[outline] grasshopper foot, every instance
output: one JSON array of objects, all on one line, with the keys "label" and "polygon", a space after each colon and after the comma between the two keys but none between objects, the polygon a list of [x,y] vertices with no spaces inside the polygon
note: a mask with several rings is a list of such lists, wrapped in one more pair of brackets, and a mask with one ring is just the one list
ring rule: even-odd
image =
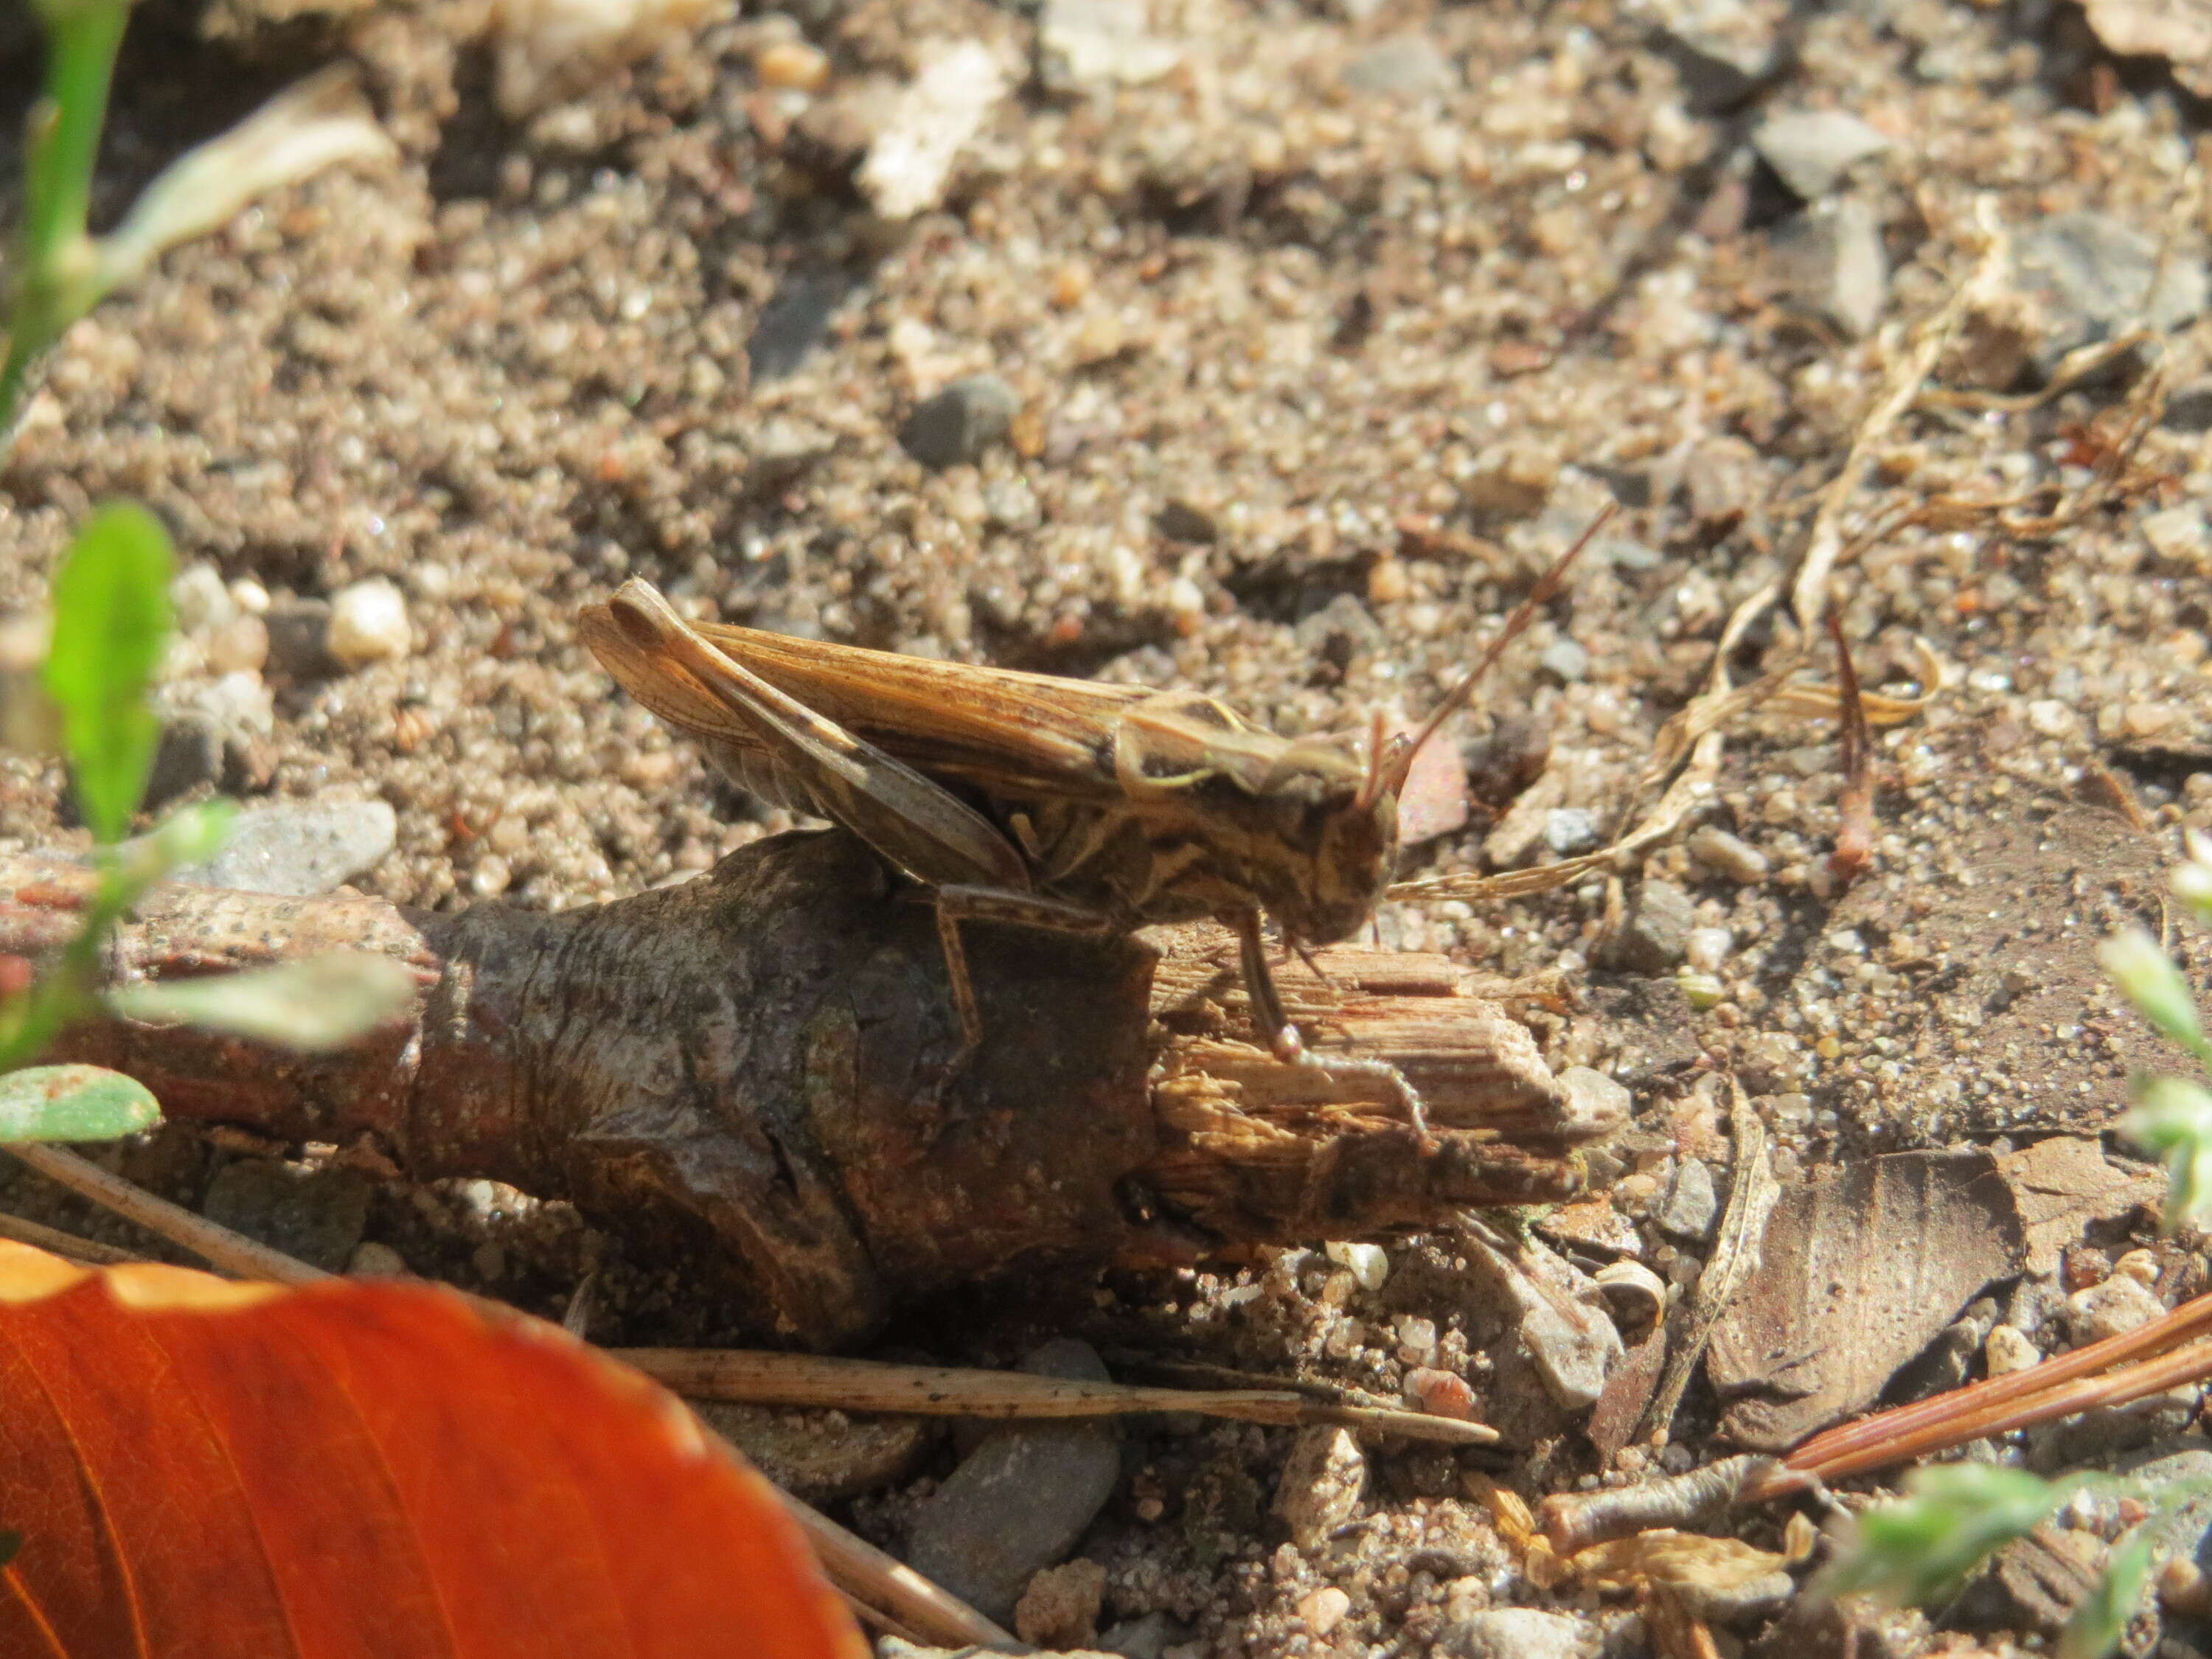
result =
[{"label": "grasshopper foot", "polygon": [[1277,1059],[1285,1063],[1311,1067],[1332,1074],[1345,1073],[1379,1078],[1389,1086],[1418,1137],[1420,1151],[1425,1156],[1433,1154],[1439,1146],[1427,1122],[1425,1106],[1419,1094],[1397,1065],[1378,1058],[1334,1055],[1324,1058],[1308,1049],[1296,1027],[1285,1023],[1274,1032],[1270,1046]]}]

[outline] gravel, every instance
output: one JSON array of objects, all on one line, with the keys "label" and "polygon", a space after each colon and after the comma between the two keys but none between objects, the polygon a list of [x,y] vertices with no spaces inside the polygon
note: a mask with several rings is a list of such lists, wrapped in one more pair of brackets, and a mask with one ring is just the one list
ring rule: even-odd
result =
[{"label": "gravel", "polygon": [[[135,495],[173,526],[187,574],[163,705],[221,733],[221,762],[189,731],[191,780],[290,809],[373,800],[391,811],[391,848],[345,878],[408,904],[573,907],[683,876],[791,820],[741,799],[611,684],[574,640],[574,609],[635,574],[705,617],[933,655],[1206,691],[1288,734],[1363,728],[1369,708],[1417,719],[1600,506],[1626,509],[1444,740],[1479,756],[1506,718],[1550,734],[1522,815],[1501,799],[1407,858],[1414,875],[1549,862],[1617,833],[1665,721],[1705,684],[1730,612],[1794,568],[1817,503],[1913,336],[1976,264],[1982,199],[2012,235],[2015,269],[1882,441],[1845,514],[1835,612],[1869,689],[1940,697],[1876,736],[1874,867],[1847,891],[1827,869],[1842,776],[1832,723],[1776,702],[1741,716],[1684,830],[1625,873],[1686,896],[1697,1004],[1645,979],[1646,1022],[1603,1013],[1606,881],[1512,901],[1386,907],[1383,936],[1513,975],[1564,971],[1584,1006],[1537,1020],[1555,1063],[1618,1071],[1638,1113],[1625,1182],[1696,1156],[1725,1188],[1728,1146],[1694,1081],[1735,1073],[1770,1125],[1781,1176],[1864,1150],[2104,1129],[2153,1052],[2103,984],[2094,942],[2141,909],[2183,827],[2212,830],[2212,683],[2203,634],[2212,372],[2202,215],[2183,196],[2203,111],[2030,8],[1694,0],[1559,8],[1050,4],[1051,53],[1034,8],[957,0],[826,0],[712,27],[515,125],[491,115],[461,6],[348,11],[307,35],[240,0],[220,40],[179,27],[126,63],[98,210],[226,118],[242,79],[293,76],[350,43],[407,157],[395,169],[326,174],[183,249],[71,331],[0,480],[0,639],[35,634],[54,560],[93,501]],[[1449,1457],[1378,1447],[1361,1531],[1311,1552],[1273,1545],[1264,1516],[1291,1436],[1237,1425],[1133,1432],[1085,1550],[1108,1567],[1102,1626],[1171,1615],[1179,1646],[1271,1659],[1315,1649],[1297,1608],[1328,1608],[1341,1650],[1435,1644],[1455,1579],[1405,1567],[1416,1550],[1455,1550],[1501,1597],[1536,1600]],[[1423,1316],[1485,1415],[1510,1396],[1512,1341],[1418,1243],[1372,1289],[1318,1255],[1102,1285],[1100,1310],[1178,1353],[1403,1396],[1395,1317]],[[1892,143],[1856,155],[1804,205],[1753,167],[1753,135],[1792,113],[1845,112]],[[0,756],[0,847],[83,846],[51,760]],[[398,1200],[371,1211],[369,1238],[465,1280],[483,1241]],[[2067,349],[2148,315],[2162,335],[2099,380],[2030,398]],[[2173,387],[2116,495],[2086,497],[2151,360]],[[1551,1429],[1511,1478],[1528,1494],[1628,1475]],[[973,129],[940,169],[877,161],[891,108]],[[945,1357],[1004,1360],[1028,1346],[965,1306],[927,1330]],[[660,1285],[594,1317],[649,1343],[696,1311]],[[1796,639],[1775,615],[1737,641],[1726,671],[1747,685]],[[1562,1652],[1633,1614],[1467,1606],[1565,1620]],[[1935,501],[2004,501],[2025,530],[1910,511]],[[921,1499],[898,1493],[857,1518],[898,1544]],[[945,60],[939,119],[901,94]],[[565,1297],[574,1282],[518,1273],[499,1292]],[[375,583],[368,628],[337,623],[342,597]],[[22,106],[31,66],[19,43],[0,63]]]}]

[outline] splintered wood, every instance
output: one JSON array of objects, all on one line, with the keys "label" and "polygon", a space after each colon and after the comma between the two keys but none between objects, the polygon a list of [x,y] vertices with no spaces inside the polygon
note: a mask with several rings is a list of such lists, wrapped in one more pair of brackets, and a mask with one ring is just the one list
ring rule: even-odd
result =
[{"label": "splintered wood", "polygon": [[[286,1140],[333,1142],[365,1164],[386,1159],[419,1179],[480,1175],[576,1202],[647,1252],[668,1251],[722,1277],[733,1307],[758,1327],[816,1346],[863,1339],[896,1303],[1007,1270],[1197,1258],[1238,1244],[1383,1236],[1440,1225],[1463,1207],[1561,1201],[1585,1183],[1578,1148],[1607,1134],[1626,1117],[1626,1091],[1593,1073],[1553,1076],[1529,1033],[1445,958],[1335,950],[1284,977],[1291,1012],[1322,1054],[1380,1055],[1400,1066],[1429,1103],[1435,1143],[1424,1146],[1373,1074],[1281,1064],[1251,1043],[1233,941],[1209,928],[1166,932],[1164,957],[1131,939],[1086,942],[984,927],[969,954],[991,1039],[969,1067],[945,1080],[957,1033],[929,908],[887,886],[879,861],[842,833],[786,836],[748,847],[696,881],[554,916],[485,906],[459,915],[410,913],[353,895],[302,900],[173,885],[155,891],[113,942],[108,971],[120,983],[264,964],[332,948],[370,949],[410,964],[422,988],[411,1013],[343,1054],[301,1057],[246,1041],[106,1017],[74,1028],[57,1056],[112,1066],[148,1083],[170,1116],[238,1125]],[[72,934],[93,878],[65,863],[0,860],[0,954],[40,961]]]}]

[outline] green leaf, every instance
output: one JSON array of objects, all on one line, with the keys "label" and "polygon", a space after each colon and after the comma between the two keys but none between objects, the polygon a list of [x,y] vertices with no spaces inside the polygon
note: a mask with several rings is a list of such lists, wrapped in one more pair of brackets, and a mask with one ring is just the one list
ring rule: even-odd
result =
[{"label": "green leaf", "polygon": [[156,1023],[179,1023],[314,1053],[341,1048],[406,1010],[419,989],[416,977],[404,965],[386,957],[343,951],[270,968],[125,988],[108,994],[113,1010],[129,1018]]},{"label": "green leaf", "polygon": [[2195,1054],[2203,1062],[2212,1066],[2212,1045],[2206,1042],[2191,989],[2169,955],[2145,929],[2132,927],[2105,942],[2099,953],[2108,972],[2147,1021],[2171,1040]]},{"label": "green leaf", "polygon": [[2117,1646],[2140,1604],[2150,1575],[2154,1540],[2148,1526],[2141,1526],[2112,1553],[2105,1572],[2075,1608],[2061,1637],[2055,1659],[2103,1659]]},{"label": "green leaf", "polygon": [[1923,1604],[1939,1599],[1999,1546],[2033,1529],[2087,1482],[2082,1477],[2052,1484],[2025,1472],[1982,1464],[1957,1463],[1918,1469],[1908,1480],[1906,1498],[1868,1510],[1857,1518],[1857,1540],[1818,1580],[1825,1595],[1864,1593],[1898,1604]]},{"label": "green leaf", "polygon": [[158,1103],[141,1083],[120,1073],[91,1065],[61,1065],[33,1067],[0,1074],[0,1141],[82,1141],[114,1139],[152,1127],[161,1120]]},{"label": "green leaf", "polygon": [[64,741],[84,819],[99,841],[111,843],[121,840],[144,790],[160,730],[146,697],[172,623],[167,590],[175,562],[168,535],[149,512],[132,503],[114,503],[100,508],[78,533],[54,582],[54,633],[44,676],[46,689],[63,712]]},{"label": "green leaf", "polygon": [[2171,872],[2170,881],[2173,891],[2195,912],[2200,921],[2212,924],[2212,837],[2193,829],[2186,832],[2185,840],[2188,860]]},{"label": "green leaf", "polygon": [[204,861],[220,849],[236,817],[235,804],[217,799],[176,812],[144,836],[102,852],[100,879],[76,933],[64,949],[59,961],[26,993],[0,1003],[0,1073],[35,1059],[70,1019],[78,1017],[88,1006],[107,932],[150,887],[179,865]]},{"label": "green leaf", "polygon": [[218,797],[176,811],[144,835],[117,848],[119,873],[136,886],[126,902],[134,902],[141,892],[179,867],[205,863],[220,852],[229,837],[240,814],[236,802]]},{"label": "green leaf", "polygon": [[2122,1135],[2166,1160],[2169,1189],[2161,1228],[2169,1233],[2198,1217],[2212,1201],[2212,1092],[2185,1079],[2165,1075],[2139,1074],[2130,1081],[2136,1106],[2118,1125]]}]

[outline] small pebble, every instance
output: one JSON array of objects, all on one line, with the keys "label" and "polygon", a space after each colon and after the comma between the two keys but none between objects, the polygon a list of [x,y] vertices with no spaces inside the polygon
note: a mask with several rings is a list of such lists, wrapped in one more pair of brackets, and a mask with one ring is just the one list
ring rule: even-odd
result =
[{"label": "small pebble", "polygon": [[2144,537],[2158,556],[2176,563],[2189,564],[2203,560],[2212,550],[2212,521],[2203,506],[2185,503],[2145,515],[2139,525]]},{"label": "small pebble", "polygon": [[1351,1608],[1351,1599],[1344,1590],[1334,1585],[1325,1585],[1309,1593],[1296,1604],[1296,1614],[1316,1639],[1326,1639],[1336,1627]]},{"label": "small pebble", "polygon": [[1656,876],[1642,881],[1633,906],[1609,950],[1610,962],[1628,971],[1650,975],[1662,975],[1677,967],[1686,957],[1694,912],[1691,898],[1680,887]]},{"label": "small pebble", "polygon": [[819,92],[829,82],[830,68],[830,58],[819,49],[803,40],[785,40],[765,46],[755,58],[755,69],[763,85],[811,94]]},{"label": "small pebble", "polygon": [[240,611],[211,631],[207,644],[208,667],[218,673],[241,672],[258,673],[267,662],[270,651],[270,637],[267,625],[258,615]]},{"label": "small pebble", "polygon": [[1686,968],[1676,975],[1674,981],[1692,1009],[1701,1012],[1716,1007],[1726,1000],[1727,988],[1724,983],[1714,975]]},{"label": "small pebble", "polygon": [[1328,1260],[1350,1270],[1360,1289],[1371,1294],[1381,1290],[1391,1270],[1388,1255],[1382,1246],[1364,1243],[1336,1242],[1327,1243],[1325,1252]]},{"label": "small pebble", "polygon": [[2063,702],[2049,699],[2039,699],[2029,702],[2026,709],[2028,724],[2039,735],[2051,738],[2063,738],[2073,733],[2078,724],[2074,711]]},{"label": "small pebble", "polygon": [[1433,1367],[1415,1367],[1406,1373],[1404,1393],[1408,1403],[1423,1413],[1463,1420],[1474,1420],[1477,1414],[1477,1399],[1472,1388],[1456,1373]]},{"label": "small pebble", "polygon": [[2015,1326],[2002,1323],[1992,1327],[1984,1344],[1987,1374],[1990,1376],[2007,1375],[2027,1369],[2040,1362],[2042,1355],[2033,1341]]},{"label": "small pebble", "polygon": [[1788,187],[1802,200],[1812,201],[1831,191],[1854,163],[1888,149],[1889,140],[1858,117],[1840,110],[1788,112],[1767,118],[1753,134],[1752,145]]},{"label": "small pebble", "polygon": [[2077,1291],[2068,1297],[2065,1314],[2068,1333],[2078,1345],[2136,1330],[2163,1316],[2166,1310],[2159,1297],[2136,1276],[2116,1274],[2099,1284]]},{"label": "small pebble", "polygon": [[2114,1263],[2113,1276],[2132,1278],[2148,1288],[2154,1289],[2161,1275],[2160,1264],[2155,1253],[2148,1249],[2138,1249],[2127,1251]]},{"label": "small pebble", "polygon": [[1006,435],[1020,405],[1019,397],[1006,381],[995,375],[978,374],[957,380],[915,406],[899,429],[899,442],[915,460],[936,471],[973,460]]},{"label": "small pebble", "polygon": [[331,603],[319,599],[286,599],[271,602],[263,617],[269,641],[268,665],[280,675],[295,680],[317,680],[339,672],[339,666],[331,657],[328,644],[332,611]]},{"label": "small pebble", "polygon": [[1283,1469],[1273,1504],[1273,1513],[1285,1523],[1294,1543],[1309,1549],[1322,1542],[1336,1528],[1356,1517],[1366,1485],[1368,1466],[1356,1438],[1343,1426],[1314,1426],[1298,1431]]},{"label": "small pebble", "polygon": [[1022,1640],[1041,1648],[1067,1650],[1087,1648],[1095,1638],[1107,1580],[1106,1568],[1096,1561],[1081,1557],[1039,1571],[1031,1578],[1014,1611],[1014,1629]]},{"label": "small pebble", "polygon": [[228,622],[235,611],[235,602],[213,566],[203,562],[190,565],[173,579],[169,588],[174,627],[180,632],[192,635],[208,632]]},{"label": "small pebble", "polygon": [[[1014,1424],[993,1430],[920,1506],[912,1522],[908,1562],[994,1619],[1006,1620],[1036,1572],[1066,1558],[1110,1495],[1121,1475],[1121,1435],[1110,1422]],[[1024,1359],[1021,1369],[1037,1374],[1095,1381],[1108,1381],[1105,1367],[1089,1346],[1071,1338],[1048,1342]]]},{"label": "small pebble", "polygon": [[406,1261],[396,1249],[386,1244],[369,1240],[355,1247],[344,1269],[349,1276],[395,1276],[407,1273]]},{"label": "small pebble", "polygon": [[1442,1659],[1587,1659],[1600,1649],[1595,1627],[1571,1614],[1519,1607],[1474,1611],[1444,1629],[1433,1650]]},{"label": "small pebble", "polygon": [[2126,706],[2122,724],[2127,735],[2137,738],[2154,738],[2171,729],[2181,719],[2181,710],[2172,704],[2153,702],[2137,702]]},{"label": "small pebble", "polygon": [[1180,499],[1170,499],[1160,510],[1157,522],[1161,533],[1170,540],[1192,544],[1209,544],[1219,538],[1219,526],[1212,515],[1194,503]]},{"label": "small pebble", "polygon": [[1710,974],[1718,969],[1732,951],[1735,939],[1730,930],[1723,927],[1698,927],[1691,930],[1685,942],[1685,957],[1691,969]]},{"label": "small pebble", "polygon": [[1400,94],[1440,93],[1457,84],[1460,77],[1453,64],[1425,34],[1407,33],[1386,40],[1368,49],[1344,69],[1341,78],[1346,87],[1362,93]]},{"label": "small pebble", "polygon": [[385,800],[283,800],[250,807],[240,813],[225,845],[207,863],[179,870],[174,878],[208,886],[298,896],[329,891],[382,861],[398,842],[398,817]]},{"label": "small pebble", "polygon": [[1711,871],[1746,885],[1759,884],[1767,878],[1772,867],[1766,855],[1731,833],[1717,826],[1705,825],[1692,834],[1686,845],[1692,857]]},{"label": "small pebble", "polygon": [[1544,842],[1555,854],[1565,858],[1593,850],[1601,843],[1601,835],[1595,814],[1585,808],[1553,808],[1547,815],[1544,830]]},{"label": "small pebble", "polygon": [[1587,649],[1571,638],[1560,638],[1546,647],[1539,658],[1539,666],[1563,684],[1579,682],[1587,673],[1589,665],[1589,656]]},{"label": "small pebble", "polygon": [[1715,1184],[1709,1167],[1700,1158],[1685,1158],[1680,1163],[1666,1200],[1654,1218],[1661,1231],[1685,1243],[1701,1243],[1710,1236],[1717,1213],[1718,1205]]},{"label": "small pebble", "polygon": [[332,598],[325,644],[329,655],[349,670],[406,656],[414,644],[404,596],[393,584],[379,577],[349,585]]}]

